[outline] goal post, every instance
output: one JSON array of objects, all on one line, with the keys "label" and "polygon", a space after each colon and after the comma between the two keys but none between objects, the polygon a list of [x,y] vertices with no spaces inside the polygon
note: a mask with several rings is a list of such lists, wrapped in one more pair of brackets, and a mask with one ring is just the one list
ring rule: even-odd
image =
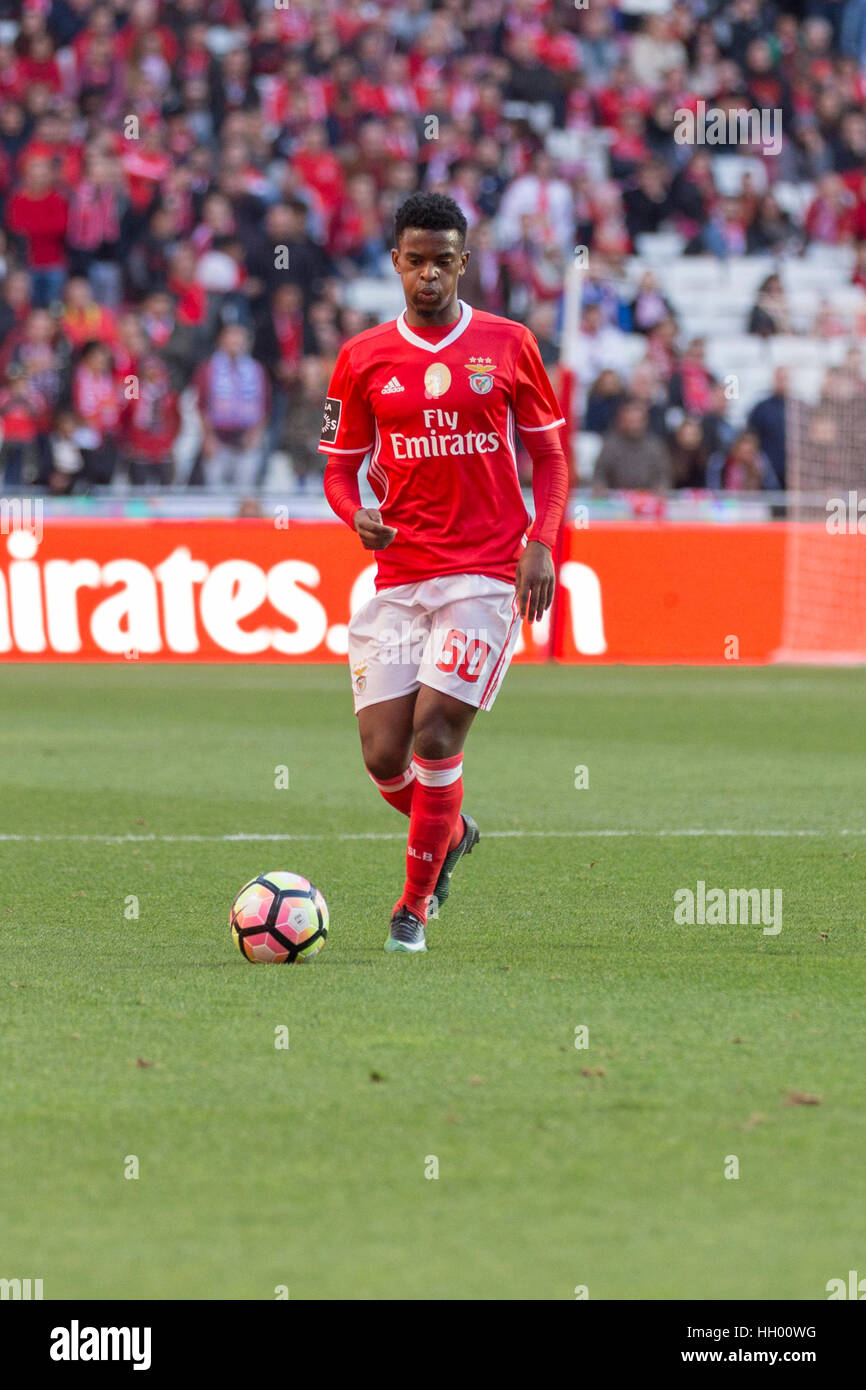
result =
[{"label": "goal post", "polygon": [[563,313],[558,374],[558,387],[559,397],[566,423],[563,433],[569,470],[569,488],[576,488],[579,484],[577,448],[577,434],[579,427],[578,384],[575,368],[577,336],[580,330],[581,307],[583,287],[583,267],[580,254],[586,248],[576,247],[566,270],[564,280]]}]

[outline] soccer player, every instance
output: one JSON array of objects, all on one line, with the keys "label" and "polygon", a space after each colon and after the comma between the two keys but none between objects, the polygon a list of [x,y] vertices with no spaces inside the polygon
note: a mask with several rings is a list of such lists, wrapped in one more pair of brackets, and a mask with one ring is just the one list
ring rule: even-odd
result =
[{"label": "soccer player", "polygon": [[[406,881],[392,914],[385,951],[417,952],[426,950],[426,924],[447,899],[454,867],[479,841],[478,825],[461,809],[463,745],[477,710],[491,708],[519,637],[521,617],[534,622],[551,606],[554,587],[552,552],[567,497],[567,466],[558,435],[564,421],[531,332],[516,322],[472,308],[456,296],[467,265],[466,220],[455,201],[441,194],[416,194],[402,204],[395,219],[394,267],[401,278],[407,308],[395,320],[364,331],[342,345],[328,390],[320,448],[328,457],[324,488],[332,509],[377,556],[376,594],[349,621],[349,659],[365,768],[387,802],[409,818]],[[515,428],[532,456],[535,518],[526,540],[528,517],[519,487],[515,451]],[[367,476],[379,506],[362,506],[357,473],[372,450]]]}]

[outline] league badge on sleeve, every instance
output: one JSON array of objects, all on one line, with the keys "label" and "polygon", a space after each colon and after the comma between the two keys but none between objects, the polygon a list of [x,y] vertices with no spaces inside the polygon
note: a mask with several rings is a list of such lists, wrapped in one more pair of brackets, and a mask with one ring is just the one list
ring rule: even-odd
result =
[{"label": "league badge on sleeve", "polygon": [[469,383],[473,391],[481,395],[488,394],[493,387],[494,383],[493,373],[495,366],[490,358],[473,358],[469,364],[464,364],[470,374]]},{"label": "league badge on sleeve", "polygon": [[342,403],[339,399],[328,397],[325,402],[321,438],[322,443],[333,443],[336,439],[342,411]]}]

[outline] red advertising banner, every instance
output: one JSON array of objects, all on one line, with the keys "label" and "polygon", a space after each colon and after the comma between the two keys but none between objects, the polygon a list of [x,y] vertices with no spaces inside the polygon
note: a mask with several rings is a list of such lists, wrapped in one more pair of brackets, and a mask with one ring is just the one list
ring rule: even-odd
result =
[{"label": "red advertising banner", "polygon": [[771,660],[781,645],[787,526],[781,523],[731,525],[600,522],[583,529],[569,527],[563,538],[554,639],[555,656],[564,661],[640,663],[762,663]]},{"label": "red advertising banner", "polygon": [[[0,660],[121,660],[264,662],[345,660],[349,615],[373,592],[374,563],[348,528],[336,522],[298,521],[284,527],[268,519],[221,521],[47,521],[42,529],[21,527],[0,535]],[[787,600],[787,636],[791,630],[791,560],[812,530],[828,550],[825,527],[799,528],[780,523],[732,525],[593,522],[590,527],[566,529],[559,559],[559,585],[553,618],[524,631],[516,660],[540,661],[552,655],[564,662],[688,663],[767,662],[780,653]]]},{"label": "red advertising banner", "polygon": [[[47,521],[42,528],[17,528],[0,537],[0,660],[123,660],[260,662],[345,661],[349,615],[373,593],[374,560],[348,528],[337,522],[298,521],[283,527],[271,520],[245,519],[226,521]],[[549,623],[524,636],[518,660],[539,660],[548,657]]]}]

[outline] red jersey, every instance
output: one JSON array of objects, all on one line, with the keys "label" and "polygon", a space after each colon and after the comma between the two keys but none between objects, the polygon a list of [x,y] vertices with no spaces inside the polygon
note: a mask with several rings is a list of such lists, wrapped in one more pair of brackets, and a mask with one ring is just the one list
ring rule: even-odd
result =
[{"label": "red jersey", "polygon": [[[341,347],[328,391],[319,450],[331,456],[330,470],[349,462],[357,470],[372,449],[368,477],[385,524],[397,528],[396,538],[377,553],[377,590],[449,574],[477,573],[512,582],[529,522],[518,479],[515,430],[536,439],[565,423],[534,337],[523,325],[460,303],[460,319],[449,327],[412,329],[404,316],[356,335]],[[350,525],[351,504],[338,511]]]},{"label": "red jersey", "polygon": [[61,267],[66,264],[65,239],[68,217],[68,202],[58,192],[51,190],[40,196],[31,195],[22,190],[12,195],[6,206],[6,222],[9,229],[27,242],[29,266],[34,269]]}]

